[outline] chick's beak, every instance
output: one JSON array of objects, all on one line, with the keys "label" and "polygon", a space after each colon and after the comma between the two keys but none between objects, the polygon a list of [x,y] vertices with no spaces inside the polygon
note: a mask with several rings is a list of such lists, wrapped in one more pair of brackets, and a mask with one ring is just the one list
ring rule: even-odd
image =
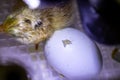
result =
[{"label": "chick's beak", "polygon": [[5,33],[9,32],[9,26],[7,26],[3,24],[1,24],[0,27],[0,33]]},{"label": "chick's beak", "polygon": [[4,32],[3,25],[2,23],[0,26],[0,33],[3,33]]},{"label": "chick's beak", "polygon": [[13,27],[6,26],[2,24],[0,26],[0,33],[2,33],[6,34],[10,36],[17,37],[13,34],[14,30],[13,32]]},{"label": "chick's beak", "polygon": [[18,21],[15,19],[7,18],[9,19],[7,19],[3,22],[4,23],[0,25],[0,34],[1,32],[4,33],[9,33],[9,30],[10,32],[12,28],[13,29],[15,25],[16,25]]}]

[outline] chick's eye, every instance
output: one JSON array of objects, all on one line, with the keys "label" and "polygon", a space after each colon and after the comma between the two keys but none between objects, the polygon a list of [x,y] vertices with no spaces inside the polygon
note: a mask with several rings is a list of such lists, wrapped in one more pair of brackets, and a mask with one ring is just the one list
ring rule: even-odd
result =
[{"label": "chick's eye", "polygon": [[38,21],[35,25],[35,29],[39,28],[43,23],[40,21]]},{"label": "chick's eye", "polygon": [[25,22],[29,24],[31,24],[31,21],[29,19],[25,19]]}]

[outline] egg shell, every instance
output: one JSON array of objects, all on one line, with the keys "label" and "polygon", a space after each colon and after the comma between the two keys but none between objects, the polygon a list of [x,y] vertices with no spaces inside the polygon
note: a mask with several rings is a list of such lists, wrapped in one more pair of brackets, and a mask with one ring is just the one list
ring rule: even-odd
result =
[{"label": "egg shell", "polygon": [[93,77],[98,74],[101,70],[102,66],[102,58],[99,50],[98,49],[98,48],[94,42],[82,32],[79,31],[79,30],[72,28],[64,28],[66,29],[57,30],[46,43],[44,51],[45,51],[45,55],[48,62],[56,71],[68,78],[73,80],[83,78],[89,78]]}]

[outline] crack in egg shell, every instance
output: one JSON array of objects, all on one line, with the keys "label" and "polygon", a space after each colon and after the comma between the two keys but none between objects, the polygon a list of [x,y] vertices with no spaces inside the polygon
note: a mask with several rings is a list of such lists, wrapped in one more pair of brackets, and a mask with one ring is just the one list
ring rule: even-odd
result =
[{"label": "crack in egg shell", "polygon": [[66,39],[67,40],[62,40],[64,47],[66,47],[68,45],[72,44],[72,42],[70,40]]}]

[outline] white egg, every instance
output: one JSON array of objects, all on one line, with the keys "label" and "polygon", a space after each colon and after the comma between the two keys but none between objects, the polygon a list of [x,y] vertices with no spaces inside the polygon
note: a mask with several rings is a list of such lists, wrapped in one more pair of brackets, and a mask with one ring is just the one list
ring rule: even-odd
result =
[{"label": "white egg", "polygon": [[56,31],[55,32],[47,42],[45,46],[45,55],[47,60],[52,67],[58,72],[68,78],[73,80],[85,78],[89,78],[93,77],[98,74],[101,70],[102,66],[102,60],[100,52],[97,47],[95,43],[91,40],[83,33],[76,29],[70,28],[67,28],[63,29]]}]

